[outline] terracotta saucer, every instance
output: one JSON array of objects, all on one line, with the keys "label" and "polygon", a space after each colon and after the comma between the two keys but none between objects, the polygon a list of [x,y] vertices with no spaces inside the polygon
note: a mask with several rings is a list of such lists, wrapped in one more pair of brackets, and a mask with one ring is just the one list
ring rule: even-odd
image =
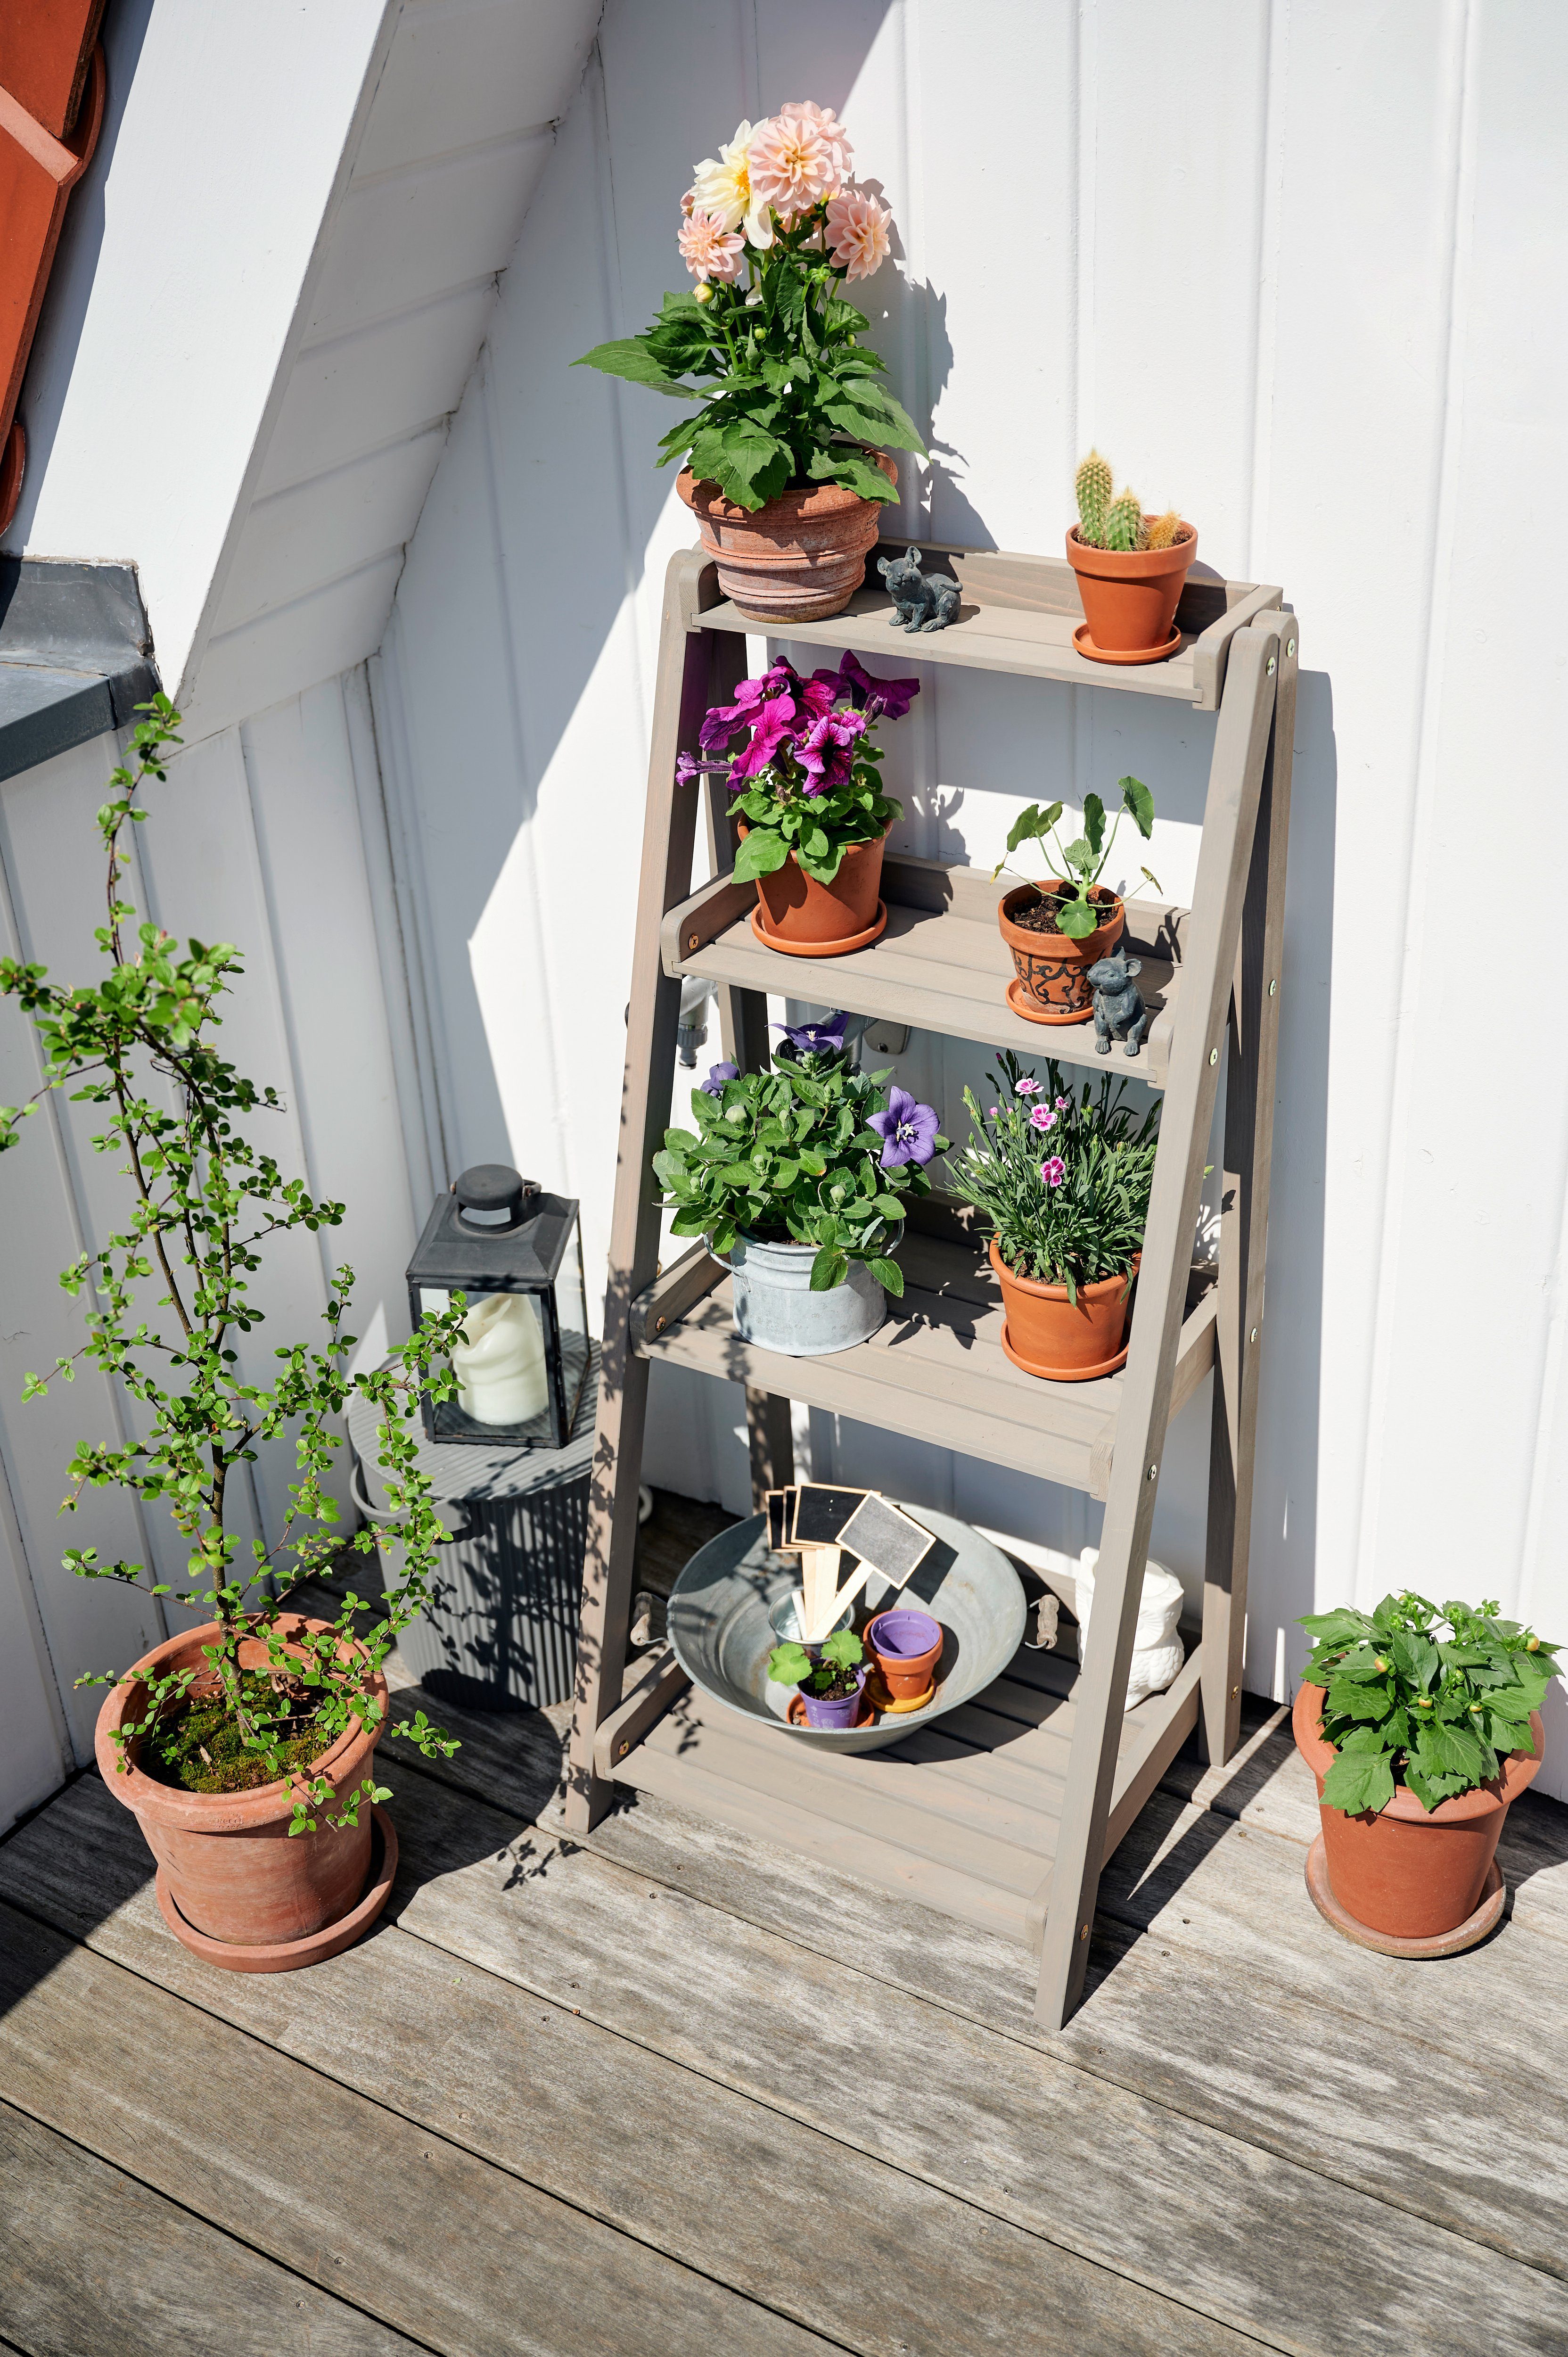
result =
[{"label": "terracotta saucer", "polygon": [[249,1973],[273,1973],[303,1968],[335,1956],[355,1943],[378,1918],[390,1896],[398,1863],[398,1841],[392,1822],[379,1805],[374,1805],[371,1874],[365,1891],[353,1910],[313,1933],[295,1942],[248,1946],[219,1941],[197,1930],[185,1920],[168,1889],[161,1868],[156,1876],[156,1898],[166,1924],[177,1939],[194,1953],[220,1969]]},{"label": "terracotta saucer", "polygon": [[1099,649],[1090,637],[1088,623],[1079,624],[1073,633],[1073,643],[1079,653],[1090,660],[1114,665],[1142,665],[1166,660],[1179,649],[1184,635],[1178,626],[1174,626],[1167,640],[1154,649],[1134,651],[1106,651]]},{"label": "terracotta saucer", "polygon": [[[846,1729],[809,1727],[803,1700],[798,1689],[790,1697],[787,1714],[789,1723],[793,1727],[815,1733],[830,1733],[850,1731]],[[854,1729],[869,1725],[875,1715],[869,1697],[869,1678],[860,1695],[857,1715],[851,1724]]]},{"label": "terracotta saucer", "polygon": [[881,1674],[874,1670],[867,1678],[865,1692],[880,1715],[907,1715],[922,1709],[929,1704],[935,1694],[935,1680],[917,1697],[902,1701],[894,1699]]},{"label": "terracotta saucer", "polygon": [[855,935],[823,942],[796,942],[776,936],[761,922],[761,906],[755,907],[751,913],[750,922],[755,937],[767,947],[784,954],[806,957],[826,957],[845,954],[868,946],[881,936],[887,923],[887,912],[885,901],[878,899],[876,919],[868,929]]},{"label": "terracotta saucer", "polygon": [[1092,1004],[1080,1012],[1051,1012],[1041,1009],[1029,998],[1020,979],[1015,976],[1007,985],[1006,996],[1008,1003],[1015,1012],[1029,1021],[1047,1025],[1077,1025],[1090,1021],[1093,1014]]},{"label": "terracotta saucer", "polygon": [[1037,1365],[1025,1359],[1012,1345],[1005,1323],[1001,1337],[1002,1346],[1009,1361],[1022,1371],[1035,1377],[1051,1381],[1067,1383],[1090,1381],[1113,1373],[1124,1365],[1131,1341],[1104,1361],[1083,1368],[1057,1369]]},{"label": "terracotta saucer", "polygon": [[1332,1892],[1327,1871],[1325,1842],[1320,1833],[1309,1850],[1305,1868],[1306,1889],[1320,1914],[1341,1936],[1360,1946],[1391,1956],[1416,1959],[1444,1956],[1463,1952],[1488,1937],[1502,1915],[1506,1896],[1503,1876],[1494,1857],[1479,1907],[1466,1921],[1445,1933],[1427,1938],[1402,1938],[1379,1932],[1359,1921],[1341,1906]]}]

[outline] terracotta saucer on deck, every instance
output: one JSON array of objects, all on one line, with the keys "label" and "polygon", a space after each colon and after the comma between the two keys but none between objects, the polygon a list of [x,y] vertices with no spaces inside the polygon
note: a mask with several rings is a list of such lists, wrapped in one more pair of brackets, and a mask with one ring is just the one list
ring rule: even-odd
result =
[{"label": "terracotta saucer on deck", "polygon": [[1125,1364],[1130,1342],[1104,1361],[1085,1367],[1058,1369],[1038,1365],[1025,1359],[1013,1346],[1005,1323],[1001,1335],[1002,1347],[1008,1360],[1022,1371],[1042,1380],[1069,1383],[1094,1380],[1115,1372]]},{"label": "terracotta saucer on deck", "polygon": [[806,957],[839,956],[866,947],[879,938],[886,927],[887,912],[885,901],[878,899],[876,917],[869,928],[854,935],[822,942],[790,941],[776,934],[763,923],[760,906],[753,909],[749,921],[754,934],[763,945],[785,954]]},{"label": "terracotta saucer on deck", "polygon": [[1062,1012],[1045,1010],[1030,998],[1019,978],[1015,977],[1008,984],[1005,995],[1009,1005],[1016,1014],[1032,1022],[1048,1025],[1079,1025],[1091,1020],[1093,1013],[1092,1004],[1080,1011]]},{"label": "terracotta saucer on deck", "polygon": [[391,1893],[398,1862],[398,1841],[392,1822],[380,1805],[372,1805],[373,1836],[370,1879],[359,1903],[347,1914],[297,1941],[252,1946],[222,1942],[198,1931],[185,1920],[169,1891],[161,1868],[156,1876],[156,1891],[160,1910],[170,1931],[189,1951],[222,1970],[250,1973],[274,1973],[303,1968],[337,1955],[356,1943],[382,1912]]},{"label": "terracotta saucer on deck", "polygon": [[1502,1915],[1507,1894],[1501,1872],[1494,1857],[1478,1907],[1467,1920],[1445,1933],[1423,1938],[1403,1938],[1376,1931],[1349,1914],[1335,1897],[1329,1882],[1325,1841],[1320,1833],[1309,1850],[1305,1868],[1306,1889],[1321,1915],[1343,1937],[1362,1947],[1391,1956],[1416,1959],[1446,1956],[1465,1951],[1488,1937]]}]

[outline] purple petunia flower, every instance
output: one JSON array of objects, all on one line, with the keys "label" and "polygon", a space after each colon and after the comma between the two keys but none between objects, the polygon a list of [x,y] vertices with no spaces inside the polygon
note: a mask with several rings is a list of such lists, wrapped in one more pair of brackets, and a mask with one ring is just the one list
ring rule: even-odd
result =
[{"label": "purple petunia flower", "polygon": [[820,1023],[791,1026],[780,1024],[771,1027],[780,1030],[798,1054],[817,1053],[835,1053],[843,1049],[848,1015],[841,1011],[832,1014]]},{"label": "purple petunia flower", "polygon": [[818,718],[800,739],[794,757],[808,777],[800,791],[808,798],[814,798],[847,781],[852,774],[854,745],[865,731],[866,722],[859,713],[830,711]]},{"label": "purple petunia flower", "polygon": [[795,740],[796,706],[793,697],[781,694],[765,704],[747,744],[735,759],[731,772],[731,791],[738,791],[744,782],[769,766],[779,751]]},{"label": "purple petunia flower", "polygon": [[1060,1185],[1065,1178],[1066,1172],[1065,1160],[1059,1156],[1053,1156],[1043,1161],[1040,1167],[1040,1176],[1047,1186],[1053,1189]]},{"label": "purple petunia flower", "polygon": [[1026,1098],[1039,1093],[1042,1085],[1039,1081],[1031,1077],[1023,1077],[1015,1083],[1015,1093]]},{"label": "purple petunia flower", "polygon": [[1047,1132],[1056,1125],[1058,1116],[1056,1112],[1042,1104],[1036,1104],[1031,1107],[1029,1117],[1030,1125],[1037,1131]]},{"label": "purple petunia flower", "polygon": [[911,1162],[923,1166],[932,1159],[940,1122],[934,1107],[918,1102],[909,1092],[896,1085],[890,1089],[887,1108],[869,1115],[869,1126],[885,1140],[879,1166],[889,1170]]},{"label": "purple petunia flower", "polygon": [[738,1066],[729,1061],[720,1061],[712,1066],[706,1080],[700,1084],[701,1091],[715,1098],[722,1097],[724,1085],[727,1081],[739,1077]]},{"label": "purple petunia flower", "polygon": [[[865,671],[852,651],[844,651],[836,678],[838,694],[858,693],[867,700],[867,719],[886,716],[895,720],[905,716],[921,686],[918,677],[908,676],[894,680],[878,679]],[[827,683],[836,679],[832,672],[820,671],[812,675],[816,681]]]}]

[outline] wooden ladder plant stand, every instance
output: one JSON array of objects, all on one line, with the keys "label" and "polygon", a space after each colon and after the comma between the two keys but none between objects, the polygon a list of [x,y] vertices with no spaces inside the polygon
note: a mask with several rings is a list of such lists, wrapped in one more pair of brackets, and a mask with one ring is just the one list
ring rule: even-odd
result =
[{"label": "wooden ladder plant stand", "polygon": [[[1086,661],[1071,645],[1080,609],[1069,567],[1045,558],[950,550],[963,591],[960,620],[913,643],[891,631],[886,595],[864,589],[840,617],[791,628],[790,643],[1176,699],[1217,715],[1194,906],[1128,902],[1127,942],[1144,960],[1139,985],[1157,1010],[1137,1061],[1116,1044],[1108,1061],[1164,1089],[1165,1097],[1128,1362],[1115,1377],[1075,1385],[1037,1381],[1005,1361],[993,1278],[955,1208],[933,1198],[905,1234],[906,1297],[878,1337],[835,1356],[795,1361],[752,1347],[732,1330],[730,1279],[700,1243],[663,1270],[652,1168],[672,1099],[681,979],[698,974],[716,983],[725,1056],[745,1070],[768,1063],[767,995],[812,991],[854,1012],[1104,1071],[1090,1026],[1039,1029],[1005,1005],[1008,967],[988,877],[959,865],[892,856],[884,867],[889,925],[875,945],[806,972],[750,932],[754,887],[732,881],[734,834],[716,790],[706,798],[713,881],[689,894],[700,789],[675,777],[709,705],[728,700],[746,668],[746,619],[720,597],[713,565],[695,549],[675,555],[667,570],[641,869],[566,1815],[571,1831],[590,1831],[622,1781],[998,1932],[1038,1953],[1037,2019],[1057,2029],[1080,1999],[1100,1872],[1191,1729],[1218,1763],[1237,1746],[1260,1358],[1297,648],[1296,622],[1273,587],[1188,578],[1178,651],[1164,663],[1117,669]],[[754,1492],[791,1479],[790,1398],[1078,1487],[1106,1501],[1091,1637],[1084,1663],[1024,1650],[992,1688],[895,1747],[871,1755],[828,1755],[703,1702],[665,1650],[623,1695],[649,1368],[659,1358],[746,1385]],[[1125,1693],[1166,1427],[1211,1368],[1215,1376],[1202,1631],[1173,1687],[1123,1717]],[[1194,1264],[1193,1241],[1222,1055],[1228,1063],[1219,1263]]]}]

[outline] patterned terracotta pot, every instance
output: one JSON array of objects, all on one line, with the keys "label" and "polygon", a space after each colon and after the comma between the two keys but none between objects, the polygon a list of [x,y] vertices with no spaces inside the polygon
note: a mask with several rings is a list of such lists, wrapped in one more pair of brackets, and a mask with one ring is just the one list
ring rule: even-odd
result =
[{"label": "patterned terracotta pot", "polygon": [[1400,1939],[1437,1938],[1466,1922],[1480,1905],[1508,1810],[1536,1775],[1541,1763],[1543,1728],[1539,1712],[1530,1718],[1536,1753],[1512,1752],[1503,1763],[1501,1779],[1442,1803],[1431,1813],[1402,1784],[1382,1811],[1352,1816],[1322,1803],[1323,1784],[1337,1753],[1322,1734],[1323,1687],[1304,1682],[1292,1710],[1295,1744],[1316,1779],[1329,1882],[1334,1897],[1347,1912],[1369,1929]]},{"label": "patterned terracotta pot", "polygon": [[[714,482],[695,479],[688,468],[677,479],[677,491],[697,518],[703,546],[714,555],[724,594],[749,619],[781,624],[828,618],[843,610],[864,582],[865,557],[877,541],[881,504],[832,483],[789,490],[753,511],[728,501]],[[867,453],[896,483],[897,468],[885,452]]]},{"label": "patterned terracotta pot", "polygon": [[1087,1021],[1092,1017],[1092,993],[1087,978],[1090,966],[1114,948],[1125,927],[1122,900],[1101,887],[1094,887],[1093,899],[1106,909],[1105,920],[1083,940],[1026,929],[1013,921],[1014,911],[1029,904],[1037,895],[1066,889],[1061,879],[1051,877],[1039,887],[1025,883],[1006,892],[998,907],[999,930],[1013,956],[1016,979],[1007,996],[1016,1011],[1036,1021],[1067,1024]]},{"label": "patterned terracotta pot", "polygon": [[1075,572],[1091,648],[1087,651],[1131,661],[1158,661],[1170,653],[1176,610],[1198,543],[1195,528],[1183,524],[1184,537],[1169,549],[1118,552],[1089,547],[1080,541],[1076,524],[1067,533],[1067,557]]}]

